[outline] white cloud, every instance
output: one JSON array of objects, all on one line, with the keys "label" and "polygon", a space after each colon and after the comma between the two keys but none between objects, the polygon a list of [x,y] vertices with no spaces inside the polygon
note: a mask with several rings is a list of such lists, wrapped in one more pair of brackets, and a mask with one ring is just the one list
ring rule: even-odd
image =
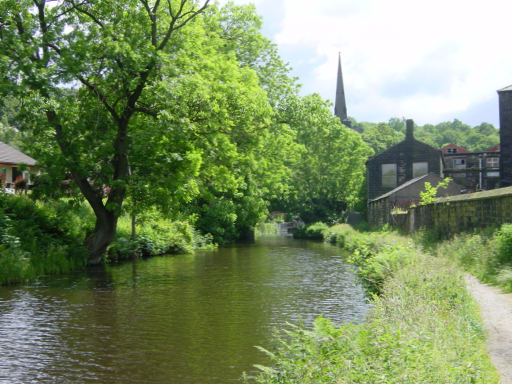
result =
[{"label": "white cloud", "polygon": [[[509,20],[512,13],[512,2],[503,0],[474,1],[470,0],[431,0],[427,2],[412,0],[318,0],[314,2],[303,0],[275,0],[283,10],[283,17],[273,38],[280,47],[281,51],[292,58],[285,57],[295,69],[307,93],[316,92],[332,100],[334,96],[338,51],[342,52],[344,78],[349,114],[359,120],[386,120],[393,116],[414,118],[418,123],[435,122],[456,118],[465,114],[474,106],[495,99],[497,104],[496,89],[512,84],[512,51],[510,47]],[[261,0],[255,4],[265,17],[272,9],[265,0]],[[497,123],[494,109],[479,119]]]}]

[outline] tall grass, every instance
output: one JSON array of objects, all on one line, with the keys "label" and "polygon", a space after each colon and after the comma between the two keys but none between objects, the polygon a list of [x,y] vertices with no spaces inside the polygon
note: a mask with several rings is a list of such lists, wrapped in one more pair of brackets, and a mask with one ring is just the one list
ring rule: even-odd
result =
[{"label": "tall grass", "polygon": [[291,383],[499,383],[499,378],[487,355],[485,341],[477,306],[466,290],[462,273],[455,263],[445,258],[433,257],[416,248],[411,240],[395,233],[360,233],[345,225],[337,225],[324,232],[325,240],[342,246],[351,252],[349,260],[356,265],[362,278],[370,293],[373,306],[366,321],[360,325],[349,324],[339,327],[333,325],[329,320],[321,318],[317,319],[312,330],[294,326],[280,334],[270,351],[262,349],[273,361],[274,367],[260,367],[262,372],[254,381],[267,384]]},{"label": "tall grass", "polygon": [[465,233],[459,234],[448,240],[442,241],[428,231],[423,231],[416,235],[415,241],[431,251],[435,255],[448,258],[454,261],[466,271],[472,274],[484,282],[499,286],[508,292],[512,292],[512,224],[503,224],[500,228],[493,231],[485,230],[478,233]]}]

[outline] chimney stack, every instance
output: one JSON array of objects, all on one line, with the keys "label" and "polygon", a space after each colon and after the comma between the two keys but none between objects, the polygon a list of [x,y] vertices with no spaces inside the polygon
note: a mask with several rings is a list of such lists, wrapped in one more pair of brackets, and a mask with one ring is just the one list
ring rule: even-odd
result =
[{"label": "chimney stack", "polygon": [[411,119],[407,119],[406,122],[406,141],[410,141],[414,140],[414,121]]},{"label": "chimney stack", "polygon": [[500,187],[512,186],[512,85],[497,91],[499,96],[500,135]]}]

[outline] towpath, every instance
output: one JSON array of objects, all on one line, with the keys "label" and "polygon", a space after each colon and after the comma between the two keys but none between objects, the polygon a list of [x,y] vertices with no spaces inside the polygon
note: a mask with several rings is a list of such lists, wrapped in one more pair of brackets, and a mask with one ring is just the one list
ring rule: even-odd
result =
[{"label": "towpath", "polygon": [[503,384],[512,384],[512,295],[503,293],[498,289],[494,287],[480,283],[475,277],[466,274],[466,281],[468,289],[480,306],[481,310],[481,314],[488,337],[487,347],[491,358],[501,377]]}]

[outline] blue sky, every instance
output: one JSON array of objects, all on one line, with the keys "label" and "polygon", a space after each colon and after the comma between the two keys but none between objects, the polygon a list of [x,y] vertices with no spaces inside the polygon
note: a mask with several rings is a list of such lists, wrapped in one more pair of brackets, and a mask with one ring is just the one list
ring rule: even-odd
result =
[{"label": "blue sky", "polygon": [[338,53],[341,52],[348,113],[358,121],[381,122],[393,117],[413,118],[418,124],[451,121],[456,118],[471,125],[488,122],[498,126],[498,99],[496,90],[512,84],[512,57],[510,23],[512,12],[512,0],[431,0],[427,1],[407,0],[276,0],[234,0],[240,4],[254,3],[264,22],[263,34],[277,44],[282,58],[293,67],[292,75],[299,77],[303,94],[318,93],[324,98],[334,101]]}]

